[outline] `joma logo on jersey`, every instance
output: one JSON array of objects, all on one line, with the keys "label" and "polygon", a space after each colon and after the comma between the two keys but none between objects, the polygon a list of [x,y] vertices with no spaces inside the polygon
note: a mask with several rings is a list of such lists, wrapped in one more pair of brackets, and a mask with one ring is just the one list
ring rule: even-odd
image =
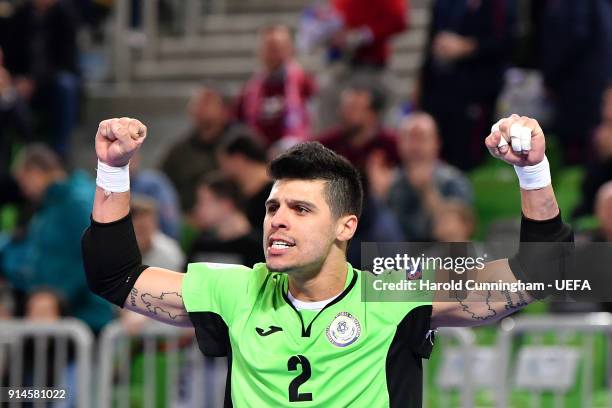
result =
[{"label": "joma logo on jersey", "polygon": [[347,312],[340,312],[326,329],[326,334],[329,341],[333,344],[339,347],[345,347],[355,342],[359,338],[361,331],[360,323],[354,316]]}]

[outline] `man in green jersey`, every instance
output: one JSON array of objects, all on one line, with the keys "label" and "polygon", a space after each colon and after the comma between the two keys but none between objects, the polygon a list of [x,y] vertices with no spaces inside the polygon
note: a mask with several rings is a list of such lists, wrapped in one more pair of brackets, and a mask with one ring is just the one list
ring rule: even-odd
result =
[{"label": "man in green jersey", "polygon": [[[266,262],[247,266],[203,263],[190,265],[186,274],[141,264],[129,217],[128,162],[145,139],[146,129],[138,120],[125,118],[102,121],[96,136],[96,151],[99,159],[97,187],[91,226],[83,237],[84,260],[90,288],[113,303],[169,324],[195,327],[200,349],[207,355],[229,357],[229,369],[225,405],[240,407],[314,406],[327,407],[420,407],[422,398],[422,358],[428,358],[433,345],[431,330],[443,326],[469,326],[496,321],[532,301],[536,294],[509,293],[504,301],[480,302],[475,291],[460,301],[427,300],[404,302],[367,302],[362,300],[362,289],[371,274],[354,269],[346,261],[346,249],[357,227],[363,198],[359,175],[348,161],[317,143],[301,143],[273,161],[269,169],[275,183],[266,203],[263,246]],[[499,122],[485,141],[492,155],[515,166],[521,186],[524,240],[571,240],[571,231],[562,223],[550,180],[543,133],[536,120],[514,115]],[[503,260],[491,262],[477,275],[477,280],[515,282],[519,279],[534,280],[528,262]]]}]

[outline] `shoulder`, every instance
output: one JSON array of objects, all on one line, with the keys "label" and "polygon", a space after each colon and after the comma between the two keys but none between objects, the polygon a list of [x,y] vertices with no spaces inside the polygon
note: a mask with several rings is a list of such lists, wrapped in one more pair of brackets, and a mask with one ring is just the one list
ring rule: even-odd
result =
[{"label": "shoulder", "polygon": [[176,141],[169,146],[167,154],[166,159],[171,158],[181,159],[175,156],[180,156],[185,150],[190,150],[192,143],[196,136],[194,129],[191,129],[181,135]]},{"label": "shoulder", "polygon": [[154,247],[164,251],[167,255],[172,256],[183,256],[182,250],[178,244],[175,240],[166,235],[161,232],[157,232],[153,237],[153,241]]},{"label": "shoulder", "polygon": [[397,134],[393,129],[384,127],[382,128],[381,128],[378,135],[378,139],[384,142],[385,143],[391,143],[395,144],[396,143],[398,138]]},{"label": "shoulder", "polygon": [[363,301],[368,303],[372,312],[380,314],[381,318],[390,319],[397,323],[414,309],[423,306],[431,306],[433,299],[433,292],[422,288],[420,284],[423,272],[417,269],[414,273],[403,270],[393,270],[384,268],[383,257],[377,257],[373,262],[373,272],[367,271],[362,272],[360,277],[362,286],[361,291]]},{"label": "shoulder", "polygon": [[436,168],[435,172],[435,176],[438,181],[440,185],[452,188],[458,188],[461,190],[466,190],[466,195],[471,195],[471,184],[467,176],[459,169],[453,166],[446,163],[440,162]]},{"label": "shoulder", "polygon": [[467,180],[465,174],[459,169],[447,163],[440,161],[437,165],[435,171],[438,177],[447,180]]},{"label": "shoulder", "polygon": [[240,286],[248,285],[260,281],[261,283],[269,272],[264,264],[260,263],[250,267],[243,265],[208,262],[189,263],[184,286],[191,286],[198,287],[213,281],[220,284],[229,286],[233,285]]},{"label": "shoulder", "polygon": [[188,264],[187,272],[183,280],[183,292],[189,293],[198,296],[208,293],[215,297],[231,298],[230,297],[238,298],[248,293],[256,292],[263,283],[269,273],[264,264],[256,264],[251,268],[245,265],[204,262]]},{"label": "shoulder", "polygon": [[85,210],[85,212],[89,214],[94,197],[95,191],[95,183],[88,173],[81,170],[77,170],[71,174],[61,187],[61,190],[63,206],[71,211]]}]

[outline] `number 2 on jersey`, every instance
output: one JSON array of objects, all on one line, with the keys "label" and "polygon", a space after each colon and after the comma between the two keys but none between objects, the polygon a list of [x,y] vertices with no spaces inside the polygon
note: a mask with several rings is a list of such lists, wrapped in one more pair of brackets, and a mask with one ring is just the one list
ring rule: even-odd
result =
[{"label": "number 2 on jersey", "polygon": [[288,371],[296,371],[298,363],[302,368],[302,372],[298,376],[293,379],[289,385],[288,393],[289,393],[289,402],[312,401],[312,393],[299,393],[298,388],[306,382],[311,376],[311,368],[310,363],[307,358],[302,355],[297,355],[289,358],[288,363]]}]

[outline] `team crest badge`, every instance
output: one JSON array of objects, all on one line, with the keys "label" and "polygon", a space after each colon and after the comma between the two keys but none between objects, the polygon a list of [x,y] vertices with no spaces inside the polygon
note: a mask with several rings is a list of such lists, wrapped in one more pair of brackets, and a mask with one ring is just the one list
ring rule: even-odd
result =
[{"label": "team crest badge", "polygon": [[359,338],[361,331],[360,323],[354,316],[347,312],[342,312],[338,314],[327,328],[326,333],[328,340],[333,344],[339,347],[345,347],[355,342]]}]

